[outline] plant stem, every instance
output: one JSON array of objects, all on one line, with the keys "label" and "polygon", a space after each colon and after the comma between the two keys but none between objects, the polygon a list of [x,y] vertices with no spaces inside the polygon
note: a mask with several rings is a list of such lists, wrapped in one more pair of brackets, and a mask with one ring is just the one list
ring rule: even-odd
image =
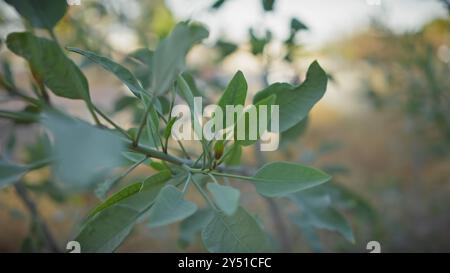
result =
[{"label": "plant stem", "polygon": [[186,191],[188,187],[189,183],[191,179],[191,173],[189,173],[187,178],[185,182],[185,184],[182,191],[183,193],[183,195]]},{"label": "plant stem", "polygon": [[126,176],[132,171],[140,165],[149,158],[146,156],[145,155],[144,159],[141,160],[137,162],[131,166],[121,175],[120,174],[120,179],[122,179]]},{"label": "plant stem", "polygon": [[58,246],[49,229],[46,224],[41,217],[38,212],[37,207],[33,200],[29,196],[28,191],[22,181],[20,181],[15,184],[15,189],[17,194],[31,214],[32,218],[36,221],[44,236],[46,246],[50,252],[61,252]]},{"label": "plant stem", "polygon": [[255,180],[255,178],[247,176],[238,175],[234,174],[223,173],[217,172],[213,172],[207,172],[213,175],[226,177],[239,179],[246,180]]},{"label": "plant stem", "polygon": [[232,146],[226,151],[225,152],[217,162],[216,165],[217,166],[221,165],[228,156],[233,150],[234,149],[234,145],[239,145],[235,143],[234,142],[233,146]]},{"label": "plant stem", "polygon": [[136,168],[140,165],[146,160],[149,158],[146,156],[141,160],[135,163],[131,166],[123,173],[116,177],[109,183],[108,188],[104,193],[98,194],[96,195],[101,199],[103,199],[109,190],[110,189],[127,176]]},{"label": "plant stem", "polygon": [[50,97],[45,86],[43,85],[42,84],[41,90],[43,98],[46,103],[51,106],[52,104],[50,98]]},{"label": "plant stem", "polygon": [[96,114],[94,110],[95,106],[94,105],[91,101],[86,101],[86,103],[87,107],[97,126],[104,127],[101,123]]},{"label": "plant stem", "polygon": [[93,106],[95,111],[104,119],[109,123],[116,129],[120,132],[126,137],[129,139],[131,139],[131,136],[122,128],[118,125],[105,114],[99,109],[95,106]]},{"label": "plant stem", "polygon": [[12,120],[24,122],[35,122],[38,120],[35,115],[28,113],[20,113],[9,111],[0,110],[0,118],[10,119]]},{"label": "plant stem", "polygon": [[191,158],[189,154],[188,153],[180,140],[177,140],[177,142],[183,153],[186,158],[190,160]]},{"label": "plant stem", "polygon": [[[146,107],[144,115],[139,126],[137,134],[135,140],[133,141],[133,145],[138,146],[140,138],[142,134],[144,128],[147,122],[148,116],[153,106],[154,101],[156,97],[154,96],[153,96],[148,106],[147,104]],[[161,145],[162,147],[163,145],[161,138],[159,138]],[[151,128],[150,128],[151,130],[153,129]],[[156,109],[155,111],[157,112]]]},{"label": "plant stem", "polygon": [[191,178],[194,184],[198,191],[209,205],[210,205],[213,210],[218,211],[220,211],[219,210],[212,201],[206,193],[192,176]]},{"label": "plant stem", "polygon": [[31,97],[27,95],[16,87],[8,86],[6,86],[7,91],[8,91],[14,95],[23,99],[28,102],[33,104],[37,106],[41,106],[42,104],[42,102],[37,99]]},{"label": "plant stem", "polygon": [[204,155],[204,151],[202,151],[202,153],[200,155],[195,161],[193,165],[197,165],[200,161]]},{"label": "plant stem", "polygon": [[[184,146],[180,140],[176,140],[181,150],[186,158],[190,160],[191,158],[189,154],[187,152]],[[158,112],[157,113],[158,115],[163,121],[167,126],[168,122],[163,115]],[[167,153],[168,147],[168,138],[166,138],[166,143],[164,147],[165,148],[165,152]],[[169,121],[171,118],[171,114],[169,117]]]},{"label": "plant stem", "polygon": [[133,151],[143,154],[147,155],[148,157],[160,159],[177,165],[189,164],[192,163],[188,160],[186,160],[173,156],[172,156],[163,152],[149,148],[137,145],[135,145],[132,141],[128,141],[129,146],[128,148]]},{"label": "plant stem", "polygon": [[138,146],[139,142],[143,129],[144,128],[147,121],[148,115],[150,111],[152,106],[151,105],[153,102],[153,97],[149,105],[147,105],[142,119],[139,127],[138,130],[135,140],[133,141],[133,145],[136,146]]},{"label": "plant stem", "polygon": [[40,92],[40,95],[45,102],[49,105],[51,106],[51,103],[49,95],[44,84],[38,79],[36,79],[37,84]]},{"label": "plant stem", "polygon": [[29,66],[33,79],[34,79],[38,89],[39,89],[39,93],[37,92],[36,91],[36,95],[41,98],[50,106],[51,106],[51,103],[49,95],[43,82],[40,78],[35,72],[31,66],[30,64]]},{"label": "plant stem", "polygon": [[217,181],[217,180],[211,173],[207,173],[207,174],[213,181],[214,182],[219,185],[221,184]]}]

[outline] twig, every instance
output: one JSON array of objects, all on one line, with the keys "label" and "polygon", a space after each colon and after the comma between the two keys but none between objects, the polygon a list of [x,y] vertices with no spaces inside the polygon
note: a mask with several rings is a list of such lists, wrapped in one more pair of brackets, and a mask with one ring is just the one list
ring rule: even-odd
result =
[{"label": "twig", "polygon": [[190,165],[190,160],[185,160],[165,153],[151,148],[144,147],[139,145],[135,145],[132,141],[128,141],[129,146],[128,148],[133,151],[146,155],[149,157],[154,158],[160,159],[177,165],[181,165],[185,164]]},{"label": "twig", "polygon": [[[133,146],[137,146],[139,145],[139,141],[143,130],[147,122],[148,115],[150,112],[152,106],[151,105],[147,105],[145,109],[144,114],[142,118],[141,122],[139,126],[137,134],[133,142]],[[153,98],[152,101],[149,103],[152,104],[153,102]]]},{"label": "twig", "polygon": [[105,114],[97,107],[95,106],[93,106],[94,110],[104,119],[109,123],[116,129],[126,137],[129,139],[131,139],[130,135],[122,128],[118,125]]},{"label": "twig", "polygon": [[61,251],[46,224],[38,212],[37,207],[33,200],[29,197],[28,191],[22,181],[20,181],[15,184],[15,189],[18,195],[30,213],[32,218],[37,222],[40,229],[41,230],[45,240],[46,246],[50,252],[54,252],[56,253]]}]

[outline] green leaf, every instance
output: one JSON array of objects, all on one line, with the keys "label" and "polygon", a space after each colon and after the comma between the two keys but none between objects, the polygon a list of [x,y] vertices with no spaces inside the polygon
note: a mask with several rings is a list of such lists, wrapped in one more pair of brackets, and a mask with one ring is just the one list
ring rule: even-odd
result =
[{"label": "green leaf", "polygon": [[257,171],[257,172],[252,178],[252,180],[255,185],[258,192],[263,195],[269,197],[276,197],[283,196],[287,194],[303,190],[317,186],[330,180],[332,178],[322,171],[309,167],[294,163],[286,162],[273,162],[265,165]]},{"label": "green leaf", "polygon": [[21,179],[23,175],[27,172],[28,168],[26,166],[18,165],[9,162],[4,160],[0,160],[0,190],[7,186],[16,182]]},{"label": "green leaf", "polygon": [[142,185],[142,183],[136,183],[129,185],[119,191],[108,198],[94,209],[90,212],[88,218],[107,208],[120,201],[128,197],[137,193],[141,189]]},{"label": "green leaf", "polygon": [[161,96],[159,97],[158,98],[159,103],[161,106],[161,113],[165,115],[168,115],[171,107],[172,102],[166,97],[165,96]]},{"label": "green leaf", "polygon": [[67,9],[67,5],[66,1],[56,0],[38,0],[40,1],[32,0],[4,0],[9,4],[13,6],[21,16],[27,19],[33,27],[39,28],[43,28],[51,30],[64,16]]},{"label": "green leaf", "polygon": [[223,140],[220,140],[215,142],[213,150],[214,150],[214,157],[216,160],[220,159],[223,155],[225,144]]},{"label": "green leaf", "polygon": [[213,9],[218,9],[227,1],[225,0],[216,0],[212,6],[210,7]]},{"label": "green leaf", "polygon": [[228,105],[245,105],[245,103],[247,92],[247,83],[245,78],[242,72],[238,71],[233,77],[226,88],[219,101],[218,105],[222,110],[225,114],[227,104]]},{"label": "green leaf", "polygon": [[315,104],[322,98],[325,93],[328,79],[325,72],[315,60],[310,66],[307,73],[305,81],[301,85],[294,87],[285,83],[276,83],[271,85],[267,88],[257,93],[254,98],[254,103],[255,103],[273,94],[276,94],[276,99],[275,104],[279,106],[280,113],[279,111],[280,132],[283,132],[296,125],[304,119]]},{"label": "green leaf", "polygon": [[44,38],[39,38],[28,32],[14,33],[8,35],[6,43],[9,49],[16,54],[26,59],[29,63],[31,68],[52,92],[59,96],[72,99],[83,99],[88,102],[90,102],[88,82],[85,77],[75,63],[67,57],[55,42]]},{"label": "green leaf", "polygon": [[145,91],[138,80],[136,78],[128,69],[121,65],[105,57],[92,52],[72,47],[67,47],[67,50],[80,54],[86,57],[90,60],[102,66],[106,70],[112,73],[125,84],[136,97],[140,97]]},{"label": "green leaf", "polygon": [[160,171],[169,169],[167,165],[160,162],[158,162],[152,161],[149,165],[155,170]]},{"label": "green leaf", "polygon": [[180,73],[184,66],[185,56],[191,47],[209,35],[207,29],[200,25],[196,24],[179,23],[175,27],[171,34],[161,42],[159,44],[154,53],[152,61],[152,85],[151,89],[154,94],[157,95],[165,93],[171,86],[177,75]]},{"label": "green leaf", "polygon": [[114,167],[119,166],[122,162],[122,153],[125,147],[124,143],[121,137],[109,130],[98,128],[82,121],[73,119],[67,116],[49,111],[44,113],[42,120],[44,126],[48,128],[53,135],[54,139],[54,150],[53,152],[55,160],[53,166],[53,170],[57,177],[70,188],[75,189],[82,189],[102,180],[102,177]]},{"label": "green leaf", "polygon": [[262,4],[265,11],[273,11],[274,7],[275,0],[262,0]]},{"label": "green leaf", "polygon": [[151,85],[152,75],[152,61],[154,52],[146,48],[141,48],[129,54],[125,60],[128,63],[133,67],[132,71],[136,77],[141,83],[144,89],[148,89]]},{"label": "green leaf", "polygon": [[[178,75],[176,82],[178,87],[177,89],[179,94],[186,102],[187,103],[190,110],[192,125],[197,136],[202,136],[203,133],[198,118],[195,117],[194,104],[194,96],[191,89],[189,85],[185,79],[182,75]],[[205,139],[201,137],[201,141],[204,146],[205,144]]]},{"label": "green leaf", "polygon": [[[136,163],[142,161],[146,156],[140,153],[127,151],[125,152],[122,153],[122,154],[127,164],[128,165]],[[146,159],[149,161],[145,161],[145,164],[150,164],[151,162],[151,160],[150,159]]]},{"label": "green leaf", "polygon": [[272,37],[272,35],[270,31],[266,31],[266,32],[264,37],[257,37],[255,34],[253,28],[249,30],[250,39],[251,51],[253,55],[257,55],[262,54],[264,50],[266,45],[271,41]]},{"label": "green leaf", "polygon": [[228,166],[234,166],[239,165],[241,161],[242,151],[242,146],[240,145],[234,144],[230,147],[227,148],[230,149],[231,149],[224,161]]},{"label": "green leaf", "polygon": [[142,184],[140,191],[117,202],[103,209],[87,220],[75,240],[81,243],[81,252],[112,252],[119,246],[128,235],[134,225],[143,214],[150,208],[161,189],[170,178],[170,172],[161,172],[146,179]]},{"label": "green leaf", "polygon": [[354,243],[354,238],[352,230],[349,224],[339,211],[332,207],[330,196],[319,191],[315,191],[312,189],[290,195],[290,199],[298,205],[302,209],[301,220],[304,225],[312,226],[316,228],[339,232],[344,238],[350,242]]},{"label": "green leaf", "polygon": [[161,191],[155,201],[155,203],[152,207],[149,212],[149,227],[156,227],[165,225],[173,223],[184,219],[188,217],[193,214],[197,210],[197,206],[193,203],[189,201],[183,200],[183,193],[175,187],[171,185],[166,185]]},{"label": "green leaf", "polygon": [[123,241],[127,237],[131,231],[140,214],[140,211],[135,210],[124,205],[117,204],[103,211],[89,220],[85,225],[79,235],[74,239],[81,244],[81,251],[88,253],[96,252],[97,253],[104,253],[113,252]]},{"label": "green leaf", "polygon": [[260,106],[267,106],[267,114],[266,118],[267,124],[267,130],[270,131],[271,113],[271,105],[274,105],[276,100],[276,95],[272,95],[263,99],[262,99],[255,104],[257,116],[257,123],[255,127],[257,131],[256,140],[250,140],[250,120],[249,111],[244,111],[244,114],[239,117],[240,119],[244,119],[245,125],[245,140],[238,140],[236,134],[237,130],[235,130],[235,141],[240,145],[245,146],[254,145],[261,136],[259,132],[260,130],[259,125],[259,121],[261,117],[260,114]]},{"label": "green leaf", "polygon": [[3,85],[7,87],[11,87],[15,86],[14,76],[13,76],[10,62],[7,60],[3,60],[1,61],[2,73],[4,74],[0,74],[0,86]]},{"label": "green leaf", "polygon": [[[234,124],[227,124],[226,106],[228,105],[230,106],[245,105],[245,100],[247,96],[247,82],[245,79],[244,74],[240,71],[236,72],[236,73],[228,84],[219,100],[218,105],[222,110],[223,116],[222,124],[224,129],[237,124],[237,120],[245,117],[245,113],[234,113]],[[248,131],[248,126],[246,126],[246,130]],[[234,133],[236,136],[236,127]]]},{"label": "green leaf", "polygon": [[296,18],[292,18],[291,21],[290,25],[291,29],[292,32],[296,32],[302,30],[308,30],[308,27],[306,25]]},{"label": "green leaf", "polygon": [[238,46],[236,44],[222,40],[218,40],[215,46],[219,51],[220,53],[220,58],[224,58],[236,51],[238,48]]},{"label": "green leaf", "polygon": [[135,59],[139,61],[143,64],[149,67],[151,66],[152,61],[154,52],[150,50],[147,48],[142,48],[138,49],[129,54],[128,57],[131,58]]},{"label": "green leaf", "polygon": [[160,122],[155,105],[151,105],[150,108],[147,119],[147,124],[146,128],[147,134],[151,139],[154,143],[154,147],[159,147],[161,144],[161,134],[159,130],[160,130]]},{"label": "green leaf", "polygon": [[122,177],[121,176],[118,176],[114,177],[110,177],[98,184],[94,191],[95,194],[97,198],[101,200],[105,200],[107,196],[109,190],[112,188],[120,181]]},{"label": "green leaf", "polygon": [[198,88],[196,83],[195,80],[191,74],[187,72],[183,72],[181,75],[181,77],[185,80],[189,87],[194,97],[201,97],[203,96],[199,89]]},{"label": "green leaf", "polygon": [[178,93],[188,105],[192,113],[194,106],[194,96],[192,91],[186,80],[183,76],[184,75],[179,75],[176,80],[177,87]]},{"label": "green leaf", "polygon": [[179,243],[183,249],[185,248],[194,241],[195,237],[199,234],[212,218],[214,214],[211,209],[199,209],[192,215],[182,221],[179,226],[180,230],[180,234]]},{"label": "green leaf", "polygon": [[208,183],[207,186],[208,189],[212,195],[217,206],[226,214],[230,216],[234,214],[239,206],[240,191],[234,188],[229,186],[225,186],[214,183]]},{"label": "green leaf", "polygon": [[172,128],[175,122],[178,118],[179,117],[172,117],[168,122],[164,132],[164,139],[166,139],[170,136]]},{"label": "green leaf", "polygon": [[[151,132],[150,128],[147,126],[151,123],[147,119],[147,125],[145,129],[143,130],[140,142],[140,145],[153,148],[158,147],[159,144],[152,133]],[[139,157],[143,159],[144,155],[140,154],[138,154],[132,155],[128,153],[124,156],[126,156],[126,158],[133,162],[139,161]],[[132,138],[135,138],[137,134],[138,128],[131,128],[127,131]]]},{"label": "green leaf", "polygon": [[206,248],[209,252],[230,253],[255,252],[262,252],[267,251],[268,244],[267,237],[256,220],[243,208],[239,207],[235,214],[228,216],[220,212],[216,212],[213,218],[207,225],[202,232],[202,239]]},{"label": "green leaf", "polygon": [[26,109],[22,111],[12,111],[0,110],[0,118],[10,119],[14,121],[17,124],[28,124],[36,122],[39,120],[39,114],[37,113],[31,112]]}]

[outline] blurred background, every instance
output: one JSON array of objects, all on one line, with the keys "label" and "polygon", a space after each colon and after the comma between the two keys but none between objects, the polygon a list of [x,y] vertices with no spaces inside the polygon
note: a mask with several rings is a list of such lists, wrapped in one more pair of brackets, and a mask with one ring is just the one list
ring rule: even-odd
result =
[{"label": "blurred background", "polygon": [[[307,66],[316,59],[329,75],[329,85],[325,96],[313,110],[304,126],[284,139],[278,152],[263,153],[266,160],[281,159],[299,162],[321,168],[333,175],[334,181],[351,192],[352,200],[358,204],[355,210],[345,210],[346,204],[341,205],[355,233],[356,243],[352,244],[333,232],[324,230],[308,236],[308,230],[287,221],[288,213],[282,214],[259,198],[251,186],[240,187],[243,193],[242,203],[258,216],[273,236],[281,238],[282,250],[299,252],[322,251],[366,252],[366,243],[372,240],[379,240],[383,252],[431,252],[450,251],[450,212],[450,84],[450,2],[435,0],[320,0],[275,1],[199,0],[138,1],[132,0],[81,0],[80,5],[72,6],[54,31],[62,44],[99,52],[127,64],[127,56],[143,46],[153,49],[179,21],[190,20],[201,22],[209,28],[210,36],[204,43],[193,48],[188,55],[187,67],[194,75],[200,90],[214,102],[237,69],[243,72],[249,84],[249,93],[254,94],[268,84],[279,81],[298,83],[304,79]],[[76,234],[78,224],[98,200],[93,193],[69,195],[52,183],[48,170],[29,173],[25,178],[39,211],[58,243],[62,246]],[[36,245],[33,220],[12,187],[0,191],[0,252],[26,251]],[[128,127],[136,118],[125,96],[130,93],[116,78],[71,53],[71,58],[77,61],[87,75],[93,100],[98,106],[112,114],[119,124]],[[198,239],[182,244],[179,239],[179,225],[174,225],[152,230],[140,224],[120,248],[118,252],[204,251]],[[1,154],[12,153],[18,160],[31,157],[40,151],[43,145],[37,136],[38,126],[23,126],[0,120]],[[10,53],[2,43],[0,54],[3,74],[10,73],[18,85],[30,90],[28,68],[22,60]],[[0,1],[0,37],[3,42],[9,32],[25,30],[23,22],[13,8]],[[55,103],[74,115],[89,120],[90,116],[82,103],[54,97]],[[243,164],[254,165],[261,159],[251,150],[244,149]],[[150,169],[142,166],[121,184],[125,184],[151,173]],[[18,102],[0,100],[1,109],[17,109],[23,106]],[[280,201],[278,208],[289,212],[289,205]]]}]

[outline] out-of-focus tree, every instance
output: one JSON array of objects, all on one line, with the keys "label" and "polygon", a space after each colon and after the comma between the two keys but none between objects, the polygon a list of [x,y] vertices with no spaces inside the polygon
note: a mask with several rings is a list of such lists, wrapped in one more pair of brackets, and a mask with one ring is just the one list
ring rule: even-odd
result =
[{"label": "out-of-focus tree", "polygon": [[450,145],[450,35],[450,20],[445,18],[435,20],[423,26],[420,30],[403,34],[397,34],[378,22],[374,22],[372,29],[367,33],[359,35],[341,44],[340,50],[348,59],[359,63],[364,62],[369,66],[365,77],[366,95],[377,109],[397,109],[400,116],[405,116],[416,133],[429,141],[433,150],[441,154],[448,154]]},{"label": "out-of-focus tree", "polygon": [[[320,250],[316,229],[323,229],[337,232],[349,242],[355,242],[353,231],[342,211],[356,210],[368,215],[373,213],[365,201],[334,181],[324,187],[318,186],[331,178],[319,170],[303,166],[296,157],[293,163],[281,162],[270,163],[259,151],[259,141],[201,141],[187,148],[180,142],[169,141],[171,129],[177,118],[170,115],[175,101],[185,101],[192,109],[194,96],[202,96],[209,101],[214,101],[211,90],[220,90],[219,107],[228,104],[246,104],[247,82],[242,72],[238,72],[225,86],[210,78],[203,79],[203,85],[197,85],[194,79],[203,74],[185,67],[185,57],[192,46],[208,36],[205,26],[190,22],[177,23],[163,1],[84,1],[82,10],[49,0],[40,2],[7,0],[22,18],[24,32],[9,33],[7,37],[8,54],[28,61],[30,90],[25,91],[16,83],[8,57],[4,58],[0,84],[7,100],[18,100],[26,106],[21,109],[0,111],[1,117],[11,121],[11,137],[0,165],[1,186],[13,185],[32,215],[30,235],[24,242],[24,251],[58,251],[58,247],[28,194],[29,190],[46,194],[58,202],[64,201],[68,192],[94,190],[100,201],[86,218],[77,237],[86,251],[113,251],[119,246],[142,217],[148,216],[151,228],[183,220],[180,225],[180,236],[185,246],[201,233],[206,250],[223,252],[236,251],[265,251],[269,244],[261,223],[239,206],[240,191],[229,184],[229,180],[253,182],[263,199],[267,200],[277,234],[275,250],[291,251],[290,236],[284,222],[286,217],[302,230],[314,250]],[[297,141],[305,130],[309,111],[323,97],[329,77],[315,60],[306,71],[301,71],[296,64],[302,48],[297,35],[309,28],[298,19],[292,18],[289,25],[289,36],[281,42],[281,50],[274,52],[268,49],[274,38],[270,29],[249,28],[249,51],[265,66],[260,78],[263,88],[252,98],[254,105],[280,105],[282,156],[288,157],[286,143]],[[119,79],[130,91],[118,99],[110,112],[106,113],[95,104],[90,96],[89,84],[82,70],[89,65],[101,67]],[[27,155],[22,164],[13,163],[16,151],[14,133],[17,126],[35,124],[48,130],[39,132],[36,143],[27,149]],[[95,125],[67,115],[58,110],[52,98],[57,97],[84,101]],[[295,74],[288,83],[269,83],[269,74],[274,62],[283,62],[291,67]],[[117,190],[116,186],[141,164],[153,170],[156,174]],[[244,47],[219,38],[213,50],[219,51],[218,64]],[[137,40],[127,43],[138,50],[123,50],[109,35],[121,28]],[[191,184],[210,207],[198,210],[194,203],[182,198]],[[35,186],[24,178],[24,174],[48,166],[53,171]],[[125,110],[133,111],[133,118],[125,129],[114,121],[114,115]],[[243,148],[254,144],[257,163],[252,166],[242,159]],[[276,1],[261,1],[263,11],[272,12],[276,7]],[[295,212],[287,217],[287,212],[279,207],[279,203],[294,206]],[[216,12],[226,1],[216,1],[212,7]],[[17,19],[2,21],[6,25],[17,25]],[[69,53],[80,58],[77,64],[69,57]],[[328,168],[330,172],[338,173],[342,168]],[[62,192],[60,186],[70,188]]]}]

